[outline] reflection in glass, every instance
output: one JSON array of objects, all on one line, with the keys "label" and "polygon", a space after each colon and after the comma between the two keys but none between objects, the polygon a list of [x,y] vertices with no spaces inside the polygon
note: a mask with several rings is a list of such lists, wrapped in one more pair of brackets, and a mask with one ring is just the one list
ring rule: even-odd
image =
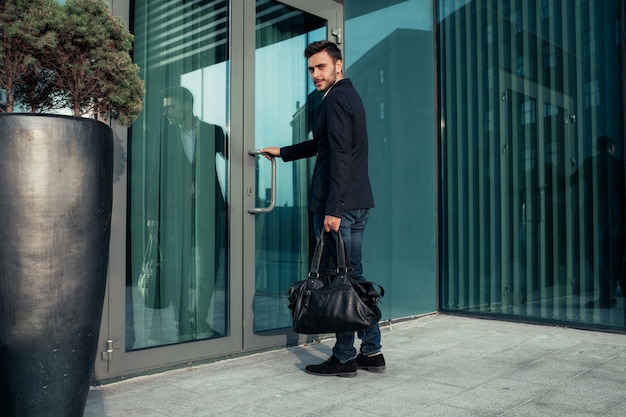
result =
[{"label": "reflection in glass", "polygon": [[622,272],[623,254],[620,240],[624,219],[625,200],[624,191],[624,162],[615,157],[616,146],[613,139],[603,134],[596,142],[596,154],[585,159],[579,168],[571,176],[570,186],[581,185],[583,196],[583,205],[585,213],[593,213],[584,224],[588,230],[587,235],[593,235],[597,244],[585,246],[585,265],[593,265],[593,270],[597,271],[598,298],[587,302],[585,307],[609,309],[616,306],[617,302],[615,295],[618,283],[622,284]]},{"label": "reflection in glass", "polygon": [[228,144],[226,135],[228,91],[228,1],[189,2],[179,1],[135,1],[135,60],[139,63],[146,86],[146,98],[142,118],[134,125],[129,143],[130,206],[129,275],[127,285],[127,304],[126,349],[131,350],[176,343],[220,337],[228,334],[226,301],[228,296]]},{"label": "reflection in glass", "polygon": [[[255,57],[256,84],[255,148],[260,149],[269,146],[284,146],[309,139],[315,112],[320,98],[314,91],[313,85],[309,83],[303,51],[308,43],[326,38],[326,21],[275,1],[257,0],[256,52]],[[304,160],[288,164],[277,163],[277,178],[276,207],[269,213],[256,215],[256,288],[254,300],[254,331],[259,332],[292,326],[287,297],[291,283],[304,278],[308,272],[310,237],[308,226],[307,191],[314,162]],[[257,207],[265,207],[270,194],[270,164],[262,158],[257,158]]]},{"label": "reflection in glass", "polygon": [[[624,110],[623,91],[624,51],[623,38],[616,37],[615,21],[625,22],[622,0],[583,2],[548,0],[532,2],[510,1],[467,1],[452,7],[453,2],[439,1],[440,77],[441,147],[441,260],[441,307],[445,309],[617,327],[625,326],[623,290],[619,283],[624,265],[622,235],[624,208]],[[485,71],[495,72],[486,84]],[[484,27],[493,28],[493,34],[484,32]],[[493,118],[480,117],[489,111]],[[493,122],[493,129],[482,125]]]},{"label": "reflection in glass", "polygon": [[371,210],[363,245],[363,261],[366,278],[382,285],[386,293],[381,307],[383,319],[407,317],[434,311],[436,307],[436,179],[434,129],[434,48],[431,1],[415,0],[401,1],[345,0],[345,71],[362,98],[367,117],[370,177],[376,206]]}]

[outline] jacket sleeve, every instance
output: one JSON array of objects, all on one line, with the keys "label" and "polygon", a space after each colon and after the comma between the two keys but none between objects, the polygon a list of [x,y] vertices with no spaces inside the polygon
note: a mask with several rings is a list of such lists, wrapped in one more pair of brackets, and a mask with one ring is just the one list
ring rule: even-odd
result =
[{"label": "jacket sleeve", "polygon": [[306,141],[300,143],[280,148],[281,158],[286,162],[309,157],[315,156],[317,152],[317,142],[314,139]]}]

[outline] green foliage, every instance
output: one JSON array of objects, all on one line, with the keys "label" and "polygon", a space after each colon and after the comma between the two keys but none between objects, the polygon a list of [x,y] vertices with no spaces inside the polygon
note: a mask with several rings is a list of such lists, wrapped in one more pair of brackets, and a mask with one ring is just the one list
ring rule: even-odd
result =
[{"label": "green foliage", "polygon": [[[144,91],[143,81],[138,76],[139,69],[130,56],[133,38],[122,19],[112,15],[108,3],[102,0],[68,0],[62,7],[54,0],[6,0],[0,3],[0,36],[8,41],[0,45],[0,85],[7,90],[7,111],[12,111],[9,107],[9,91],[23,104],[27,105],[34,111],[45,111],[55,108],[70,108],[75,116],[88,114],[94,117],[102,116],[117,118],[125,125],[130,125],[142,110]],[[34,51],[23,57],[17,53],[20,49],[24,51]],[[18,42],[17,38],[24,39],[25,46]]]},{"label": "green foliage", "polygon": [[[7,0],[0,2],[0,87],[4,88],[7,94],[6,111],[11,113],[14,103],[14,93],[21,99],[29,95],[29,85],[36,85],[30,89],[46,91],[50,94],[41,99],[41,107],[46,108],[55,95],[53,88],[49,85],[50,79],[43,69],[42,61],[48,52],[57,47],[58,40],[55,28],[59,25],[60,7],[55,0]],[[30,105],[29,101],[23,104]]]}]

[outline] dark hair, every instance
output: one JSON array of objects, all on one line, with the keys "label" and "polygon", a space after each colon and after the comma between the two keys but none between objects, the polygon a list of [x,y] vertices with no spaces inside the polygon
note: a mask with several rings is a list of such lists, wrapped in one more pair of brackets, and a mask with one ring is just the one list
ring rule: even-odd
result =
[{"label": "dark hair", "polygon": [[615,146],[615,143],[613,139],[606,135],[599,136],[596,142],[596,146],[597,150],[601,152],[604,151],[610,151],[613,146]]},{"label": "dark hair", "polygon": [[174,86],[172,87],[168,87],[162,90],[161,95],[163,99],[168,98],[173,98],[181,103],[188,103],[193,107],[194,100],[193,95],[189,90],[183,87],[179,86]]},{"label": "dark hair", "polygon": [[334,64],[338,60],[342,60],[342,54],[340,50],[335,43],[327,40],[317,41],[312,43],[307,46],[304,52],[304,55],[307,59],[316,54],[320,52],[326,51],[331,58]]}]

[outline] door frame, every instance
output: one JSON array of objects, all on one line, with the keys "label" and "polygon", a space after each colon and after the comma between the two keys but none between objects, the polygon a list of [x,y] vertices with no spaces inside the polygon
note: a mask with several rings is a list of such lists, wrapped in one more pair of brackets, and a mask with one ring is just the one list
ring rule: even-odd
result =
[{"label": "door frame", "polygon": [[[238,94],[233,92],[232,101],[242,99],[240,114],[245,116],[241,122],[232,124],[243,129],[239,134],[243,138],[243,148],[236,154],[242,157],[241,170],[233,169],[237,175],[241,173],[242,209],[241,216],[236,215],[237,219],[241,218],[240,233],[235,236],[241,236],[242,260],[236,265],[231,265],[231,268],[238,267],[242,268],[241,275],[243,279],[243,297],[242,326],[243,340],[242,347],[244,351],[262,349],[299,343],[308,340],[305,336],[296,334],[290,329],[282,329],[266,331],[259,333],[254,333],[254,302],[256,283],[255,258],[256,252],[255,241],[255,216],[264,214],[251,214],[246,211],[256,205],[256,158],[248,155],[248,151],[255,148],[255,65],[245,65],[255,60],[255,31],[246,33],[244,28],[243,52],[242,61],[236,65],[233,61],[233,69],[238,68],[242,69],[242,74],[232,74],[234,83],[236,75],[240,77],[238,85],[245,88]],[[333,0],[280,0],[281,3],[323,18],[327,21],[327,39],[334,40],[337,33],[342,33],[344,24],[343,6]],[[243,24],[245,28],[255,27],[256,15],[255,0],[244,0],[242,13],[244,17]]]},{"label": "door frame", "polygon": [[[230,147],[230,261],[228,323],[229,335],[219,338],[157,347],[133,351],[125,351],[126,330],[127,222],[128,169],[127,162],[128,129],[113,124],[115,134],[119,141],[115,151],[116,164],[124,165],[125,169],[114,185],[114,201],[108,278],[96,359],[94,365],[94,377],[97,382],[114,381],[127,376],[143,374],[211,360],[227,356],[295,343],[303,339],[288,328],[256,335],[253,330],[253,303],[255,288],[255,217],[246,210],[254,206],[255,186],[255,159],[247,154],[255,145],[255,70],[254,65],[255,51],[256,1],[252,0],[235,1],[230,0],[230,32],[230,120],[229,125]],[[333,30],[343,29],[343,5],[333,0],[275,0],[282,3],[328,20],[327,39],[333,39]],[[110,1],[114,15],[120,16],[131,26],[131,0]]]}]

